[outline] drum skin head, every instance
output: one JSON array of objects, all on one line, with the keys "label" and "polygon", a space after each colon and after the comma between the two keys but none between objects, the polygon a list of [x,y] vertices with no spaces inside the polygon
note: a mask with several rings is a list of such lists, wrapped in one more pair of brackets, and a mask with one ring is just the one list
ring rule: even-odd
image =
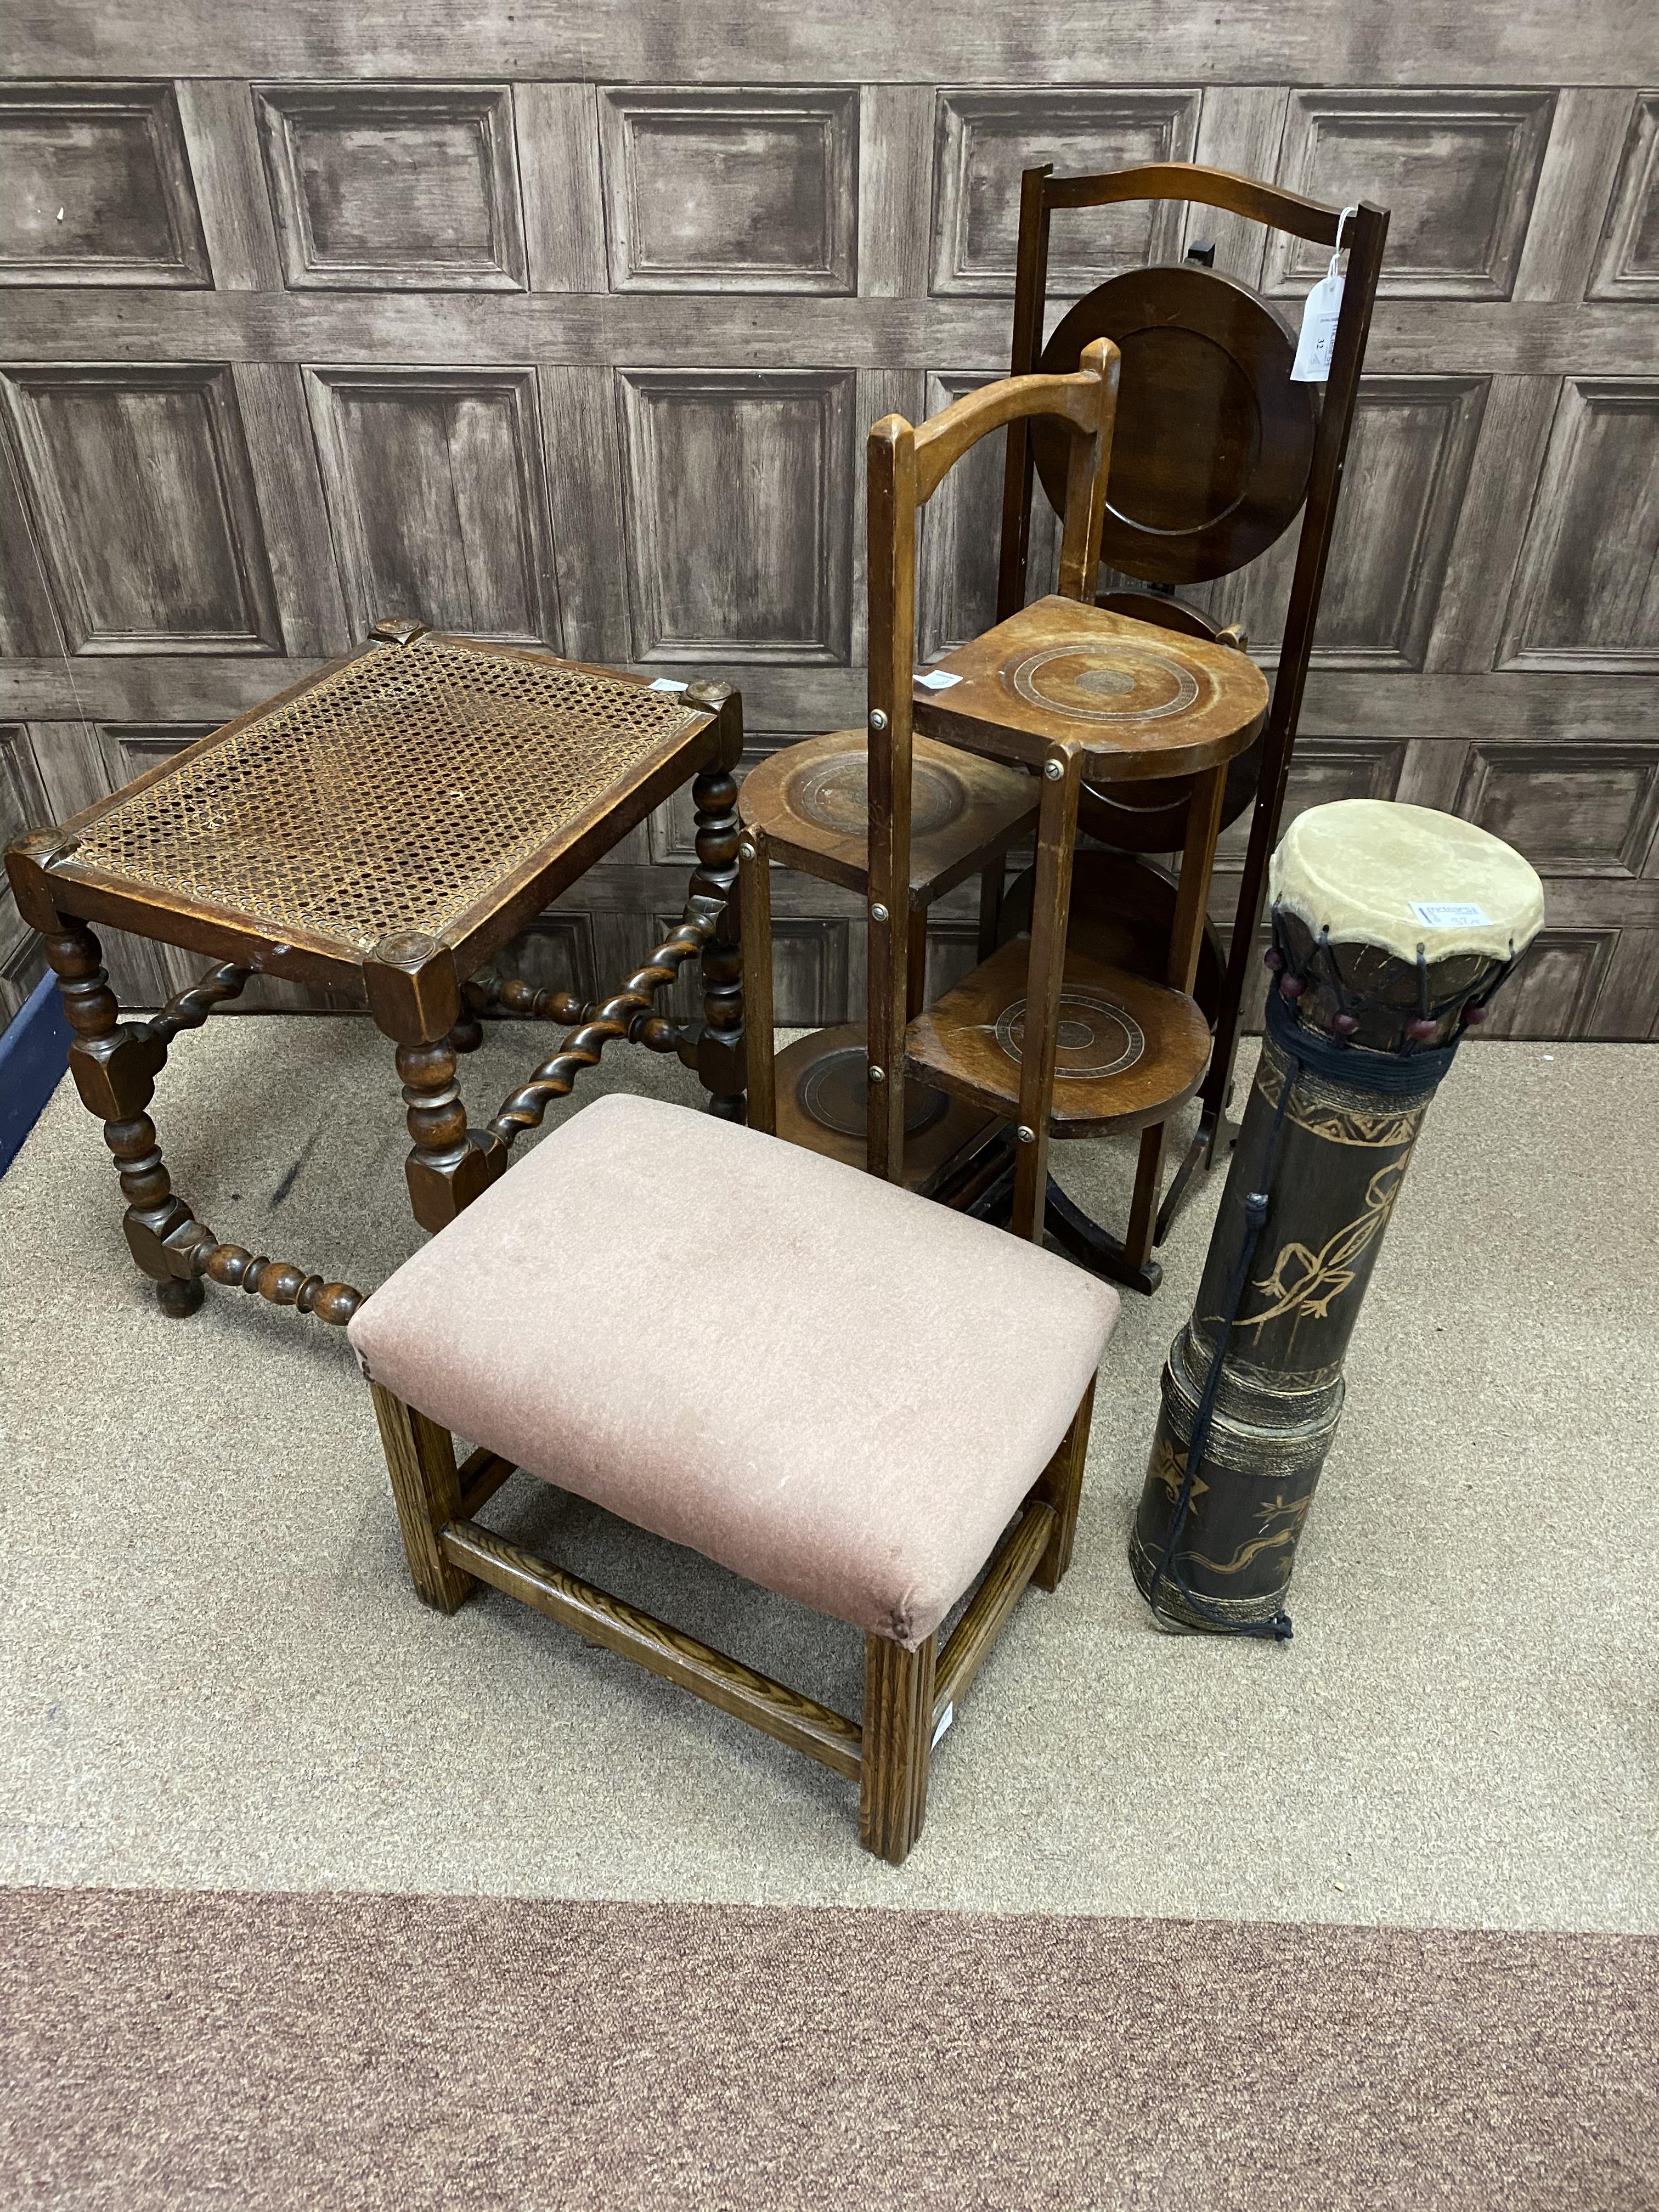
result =
[{"label": "drum skin head", "polygon": [[[1503,841],[1465,819],[1405,802],[1352,798],[1305,810],[1289,826],[1270,862],[1269,894],[1274,908],[1299,917],[1312,940],[1327,932],[1333,945],[1358,944],[1413,969],[1420,947],[1431,964],[1460,956],[1500,963],[1523,951],[1543,923],[1542,883],[1528,861]],[[1425,922],[1419,904],[1427,906],[1433,920]]]},{"label": "drum skin head", "polygon": [[[1101,556],[1106,566],[1145,580],[1178,586],[1206,580],[1243,567],[1278,539],[1299,512],[1306,495],[1317,420],[1316,386],[1290,381],[1297,340],[1288,324],[1246,285],[1196,265],[1176,264],[1132,270],[1098,287],[1074,306],[1051,337],[1037,364],[1040,373],[1074,373],[1085,346],[1103,335],[1115,342],[1123,357]],[[1063,512],[1069,439],[1057,420],[1038,418],[1030,431],[1036,473],[1055,512]]]}]

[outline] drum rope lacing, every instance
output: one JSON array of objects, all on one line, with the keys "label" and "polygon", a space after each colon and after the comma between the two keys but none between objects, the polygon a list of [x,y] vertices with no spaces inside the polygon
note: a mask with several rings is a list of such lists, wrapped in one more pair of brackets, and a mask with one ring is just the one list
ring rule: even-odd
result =
[{"label": "drum rope lacing", "polygon": [[[1234,1634],[1284,1642],[1292,1638],[1291,1619],[1284,1611],[1262,1622],[1241,1623],[1214,1608],[1191,1589],[1175,1557],[1191,1510],[1197,1474],[1205,1458],[1231,1339],[1270,1206],[1281,1133],[1297,1081],[1293,1073],[1280,1087],[1257,1189],[1244,1195],[1245,1233],[1222,1307],[1221,1327],[1191,1428],[1171,1524],[1147,1596],[1156,1614],[1158,1594],[1166,1581],[1171,1583],[1197,1618]],[[1303,1070],[1346,1085],[1357,1079],[1356,1053],[1365,1061],[1362,1079],[1365,1087],[1396,1095],[1422,1095],[1436,1089],[1451,1066],[1462,1034],[1431,1049],[1409,1036],[1401,1052],[1389,1054],[1302,1028],[1281,981],[1288,974],[1300,996],[1310,978],[1291,964],[1274,909],[1274,945],[1267,962],[1280,976],[1282,988],[1269,991],[1266,1024],[1273,1042]],[[1419,945],[1417,964],[1419,1021],[1436,1026],[1460,1005],[1481,1010],[1512,970],[1517,959],[1511,939],[1509,958],[1481,992],[1456,994],[1437,1006],[1430,999],[1425,949]],[[1358,1027],[1357,1015],[1384,1003],[1382,991],[1361,995],[1350,991],[1338,971],[1327,927],[1321,931],[1312,957],[1323,954],[1327,976],[1344,1016]]]},{"label": "drum rope lacing", "polygon": [[[1416,959],[1417,1012],[1397,1053],[1390,1054],[1350,1042],[1365,1014],[1390,1007],[1386,984],[1364,994],[1352,990],[1340,973],[1327,926],[1322,928],[1304,966],[1297,967],[1286,945],[1276,907],[1273,915],[1273,945],[1264,958],[1279,980],[1268,1000],[1268,1011],[1302,996],[1310,982],[1323,981],[1339,1005],[1332,1026],[1339,1033],[1329,1039],[1310,1030],[1297,1030],[1298,1044],[1285,1047],[1315,1072],[1352,1081],[1353,1072],[1348,1056],[1358,1048],[1377,1064],[1365,1071],[1367,1086],[1392,1093],[1431,1088],[1443,1076],[1456,1043],[1427,1049],[1424,1042],[1449,1014],[1461,1009],[1464,1026],[1477,1026],[1484,1021],[1489,1000],[1513,971],[1518,959],[1511,937],[1508,957],[1480,991],[1457,990],[1439,1001],[1431,1000],[1426,946],[1419,941]],[[1424,1070],[1437,1065],[1431,1082],[1404,1070]]]}]

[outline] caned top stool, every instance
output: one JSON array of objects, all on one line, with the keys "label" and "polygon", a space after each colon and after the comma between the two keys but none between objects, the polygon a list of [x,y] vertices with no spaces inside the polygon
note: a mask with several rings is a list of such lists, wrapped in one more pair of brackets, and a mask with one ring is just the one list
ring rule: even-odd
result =
[{"label": "caned top stool", "polygon": [[[1116,1293],[1048,1254],[838,1163],[706,1115],[638,1097],[607,1097],[573,1117],[411,1259],[358,1310],[349,1331],[374,1391],[412,1575],[423,1598],[447,1613],[488,1582],[860,1783],[863,1844],[896,1864],[915,1840],[925,1810],[930,1751],[1028,1581],[1054,1589],[1069,1561],[1097,1367],[1118,1314]],[[866,1634],[866,1693],[862,1724],[764,1676],[501,1539],[474,1517],[484,1501],[521,1468]],[[970,1602],[940,1648],[940,1625],[982,1574]],[[451,1432],[479,1444],[458,1469]]]},{"label": "caned top stool", "polygon": [[[84,1104],[102,1121],[127,1201],[125,1229],[137,1263],[174,1316],[200,1305],[204,1277],[341,1325],[359,1303],[352,1287],[218,1240],[172,1186],[148,1110],[171,1043],[261,973],[364,998],[375,1024],[393,1043],[411,1144],[405,1174],[416,1220],[435,1231],[503,1171],[510,1146],[617,1036],[680,1054],[713,1095],[715,1112],[742,1118],[741,979],[727,897],[735,878],[735,766],[742,744],[740,700],[727,686],[663,691],[634,676],[386,621],[365,644],[64,823],[16,841],[6,858],[21,914],[44,934],[75,1033],[69,1064]],[[593,1003],[498,973],[495,958],[522,928],[678,787],[691,781],[698,859],[681,922],[617,990]],[[456,1060],[483,1042],[479,1015],[495,1007],[581,1025],[483,1127],[469,1126]],[[89,922],[108,923],[204,955],[218,963],[149,1020],[123,1023]],[[652,994],[700,956],[705,1018],[678,1024],[653,1011]]]}]

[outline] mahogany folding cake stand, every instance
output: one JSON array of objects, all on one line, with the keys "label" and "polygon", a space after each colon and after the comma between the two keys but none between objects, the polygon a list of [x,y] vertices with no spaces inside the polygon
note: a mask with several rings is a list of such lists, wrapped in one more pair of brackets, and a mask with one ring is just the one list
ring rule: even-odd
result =
[{"label": "mahogany folding cake stand", "polygon": [[[775,829],[793,860],[823,871],[824,840],[805,838],[780,803],[801,788],[791,755],[743,793],[739,866],[748,989],[750,1121],[771,1127],[776,1076],[792,1079],[776,1126],[814,1149],[863,1158],[872,1173],[974,1204],[988,1133],[1012,1122],[1017,1140],[1011,1226],[1041,1240],[1048,1139],[1135,1128],[1165,1116],[1195,1091],[1208,1058],[1209,1029],[1191,995],[1227,763],[1258,733],[1268,701],[1264,680],[1246,657],[1223,646],[1182,639],[1085,603],[1097,574],[1116,368],[1115,349],[1101,343],[1085,350],[1080,374],[1014,378],[974,392],[920,428],[888,416],[869,435],[870,628],[867,864],[869,1004],[862,1068],[848,1038],[811,1038],[771,1063],[769,873]],[[933,691],[915,682],[916,518],[957,460],[997,428],[1040,416],[1069,427],[1059,593],[1021,611],[939,663],[946,686]],[[1166,974],[1156,982],[1097,961],[1066,939],[1079,799],[1085,775],[1107,784],[1181,775],[1190,784],[1188,844]],[[917,916],[942,876],[957,882],[1002,848],[1032,811],[1014,781],[987,838],[964,797],[951,824],[954,842],[936,829],[920,890],[911,824],[917,759],[965,793],[976,770],[999,762],[1036,793],[1038,852],[1030,940],[989,951],[971,975],[931,1009],[921,1005]],[[851,1058],[868,1101],[865,1112],[836,1067]],[[832,858],[851,875],[858,865],[844,834]]]},{"label": "mahogany folding cake stand", "polygon": [[[1102,543],[1106,585],[1097,605],[1191,639],[1245,643],[1241,632],[1176,592],[1237,574],[1301,521],[1269,714],[1256,741],[1233,758],[1225,780],[1220,826],[1255,808],[1224,969],[1212,931],[1200,951],[1197,994],[1216,1030],[1199,1130],[1158,1211],[1165,1127],[1152,1123],[1143,1137],[1130,1229],[1120,1243],[1049,1186],[1048,1231],[1076,1259],[1146,1291],[1159,1279],[1151,1249],[1164,1237],[1197,1171],[1224,1154],[1236,1131],[1225,1119],[1244,986],[1299,718],[1389,217],[1369,204],[1344,211],[1230,173],[1186,164],[1157,164],[1093,176],[1056,178],[1047,166],[1024,173],[1011,372],[1066,373],[1091,342],[1108,337],[1121,352],[1121,386]],[[1325,386],[1291,379],[1297,336],[1277,309],[1249,286],[1191,258],[1184,264],[1137,269],[1109,280],[1074,303],[1044,343],[1051,215],[1148,199],[1213,207],[1346,255],[1346,276]],[[1091,773],[1079,798],[1079,824],[1111,851],[1080,854],[1072,910],[1073,933],[1142,975],[1164,973],[1177,908],[1170,878],[1140,856],[1181,851],[1194,823],[1191,788],[1172,770],[1169,776],[1109,783]],[[997,616],[1005,622],[1024,604],[1035,476],[1058,511],[1065,496],[1065,441],[1048,422],[1012,422],[1006,451]],[[1025,926],[1030,882],[1010,889],[1003,933]]]},{"label": "mahogany folding cake stand", "polygon": [[[718,684],[664,692],[634,677],[387,622],[367,644],[64,823],[15,842],[6,858],[21,914],[44,934],[75,1033],[69,1064],[84,1104],[102,1121],[127,1202],[124,1227],[136,1261],[173,1316],[200,1305],[204,1277],[343,1324],[362,1300],[350,1286],[219,1241],[172,1188],[147,1110],[173,1038],[241,991],[253,972],[361,990],[377,1027],[393,1042],[412,1147],[405,1168],[413,1213],[422,1228],[441,1229],[502,1173],[511,1146],[617,1037],[628,1036],[693,1066],[725,1118],[743,1119],[742,989],[729,893],[735,879],[735,779],[743,733],[738,694]],[[689,778],[696,811],[698,864],[681,923],[616,993],[594,1005],[482,969],[552,900]],[[492,1007],[580,1024],[481,1129],[470,1127],[457,1083],[457,1059],[483,1041],[478,1015]],[[125,1023],[102,969],[93,921],[204,953],[218,964],[149,1019]],[[695,956],[702,959],[705,1018],[678,1024],[653,1012],[652,995]]]}]

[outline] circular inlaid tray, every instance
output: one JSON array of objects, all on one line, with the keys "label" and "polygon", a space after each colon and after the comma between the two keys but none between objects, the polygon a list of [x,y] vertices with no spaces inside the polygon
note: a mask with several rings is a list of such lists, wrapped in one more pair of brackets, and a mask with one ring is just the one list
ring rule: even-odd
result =
[{"label": "circular inlaid tray", "polygon": [[1208,671],[1190,665],[1177,648],[1127,641],[1104,641],[1098,644],[1050,646],[1028,656],[1004,675],[1017,694],[1036,705],[1094,723],[1145,722],[1184,714],[1214,687]]},{"label": "circular inlaid tray", "polygon": [[[841,754],[819,755],[791,777],[787,787],[787,803],[798,816],[837,835],[865,836],[868,824],[868,763],[866,746],[860,741]],[[921,836],[948,827],[964,812],[968,796],[960,778],[929,762],[915,760],[912,774],[912,836]]]},{"label": "circular inlaid tray", "polygon": [[[1176,881],[1164,868],[1120,851],[1108,853],[1085,847],[1074,855],[1067,941],[1103,965],[1120,969],[1157,983],[1164,980],[1178,898]],[[1193,994],[1208,1024],[1218,1017],[1225,971],[1225,955],[1214,924],[1206,916]],[[1029,866],[1006,885],[999,926],[1000,945],[1030,932],[1036,871]]]},{"label": "circular inlaid tray", "polygon": [[[798,1094],[802,1113],[822,1127],[861,1140],[866,1136],[869,1091],[866,1050],[855,1047],[830,1051],[813,1063],[800,1083]],[[944,1118],[948,1104],[942,1094],[913,1083],[905,1087],[905,1129],[907,1137],[916,1136]]]},{"label": "circular inlaid tray", "polygon": [[[1104,994],[1085,989],[1065,988],[1060,1004],[1055,1080],[1102,1079],[1133,1067],[1146,1054],[1146,1033],[1126,1007]],[[1023,1060],[1026,1000],[1023,997],[1008,1004],[994,1024],[996,1042],[1006,1056],[1017,1066]]]},{"label": "circular inlaid tray", "polygon": [[[1314,386],[1291,382],[1296,336],[1284,319],[1249,288],[1214,271],[1184,264],[1136,270],[1109,281],[1079,301],[1059,325],[1037,363],[1042,373],[1074,373],[1085,345],[1103,335],[1118,344],[1122,361],[1102,550],[1103,562],[1125,574],[1179,586],[1230,574],[1255,558],[1281,536],[1303,506],[1310,471],[1317,415]],[[1058,422],[1040,419],[1032,424],[1031,444],[1038,477],[1056,513],[1063,511],[1070,441]]]},{"label": "circular inlaid tray", "polygon": [[[868,1093],[865,1026],[860,1023],[808,1033],[785,1048],[775,1060],[776,1129],[779,1138],[862,1170],[865,1167]],[[927,1083],[908,1079],[905,1090],[906,1138],[903,1182],[908,1189],[926,1189],[988,1131],[993,1118],[988,1112]]]}]

